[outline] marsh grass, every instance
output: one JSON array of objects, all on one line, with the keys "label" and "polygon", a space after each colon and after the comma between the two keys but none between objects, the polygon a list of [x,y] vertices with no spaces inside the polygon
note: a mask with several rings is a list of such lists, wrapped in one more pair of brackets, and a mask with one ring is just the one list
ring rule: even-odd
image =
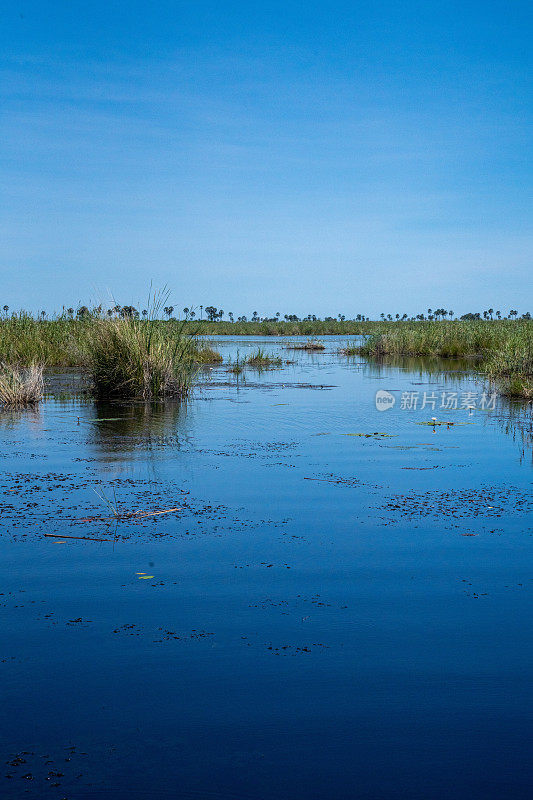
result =
[{"label": "marsh grass", "polygon": [[256,369],[264,369],[282,366],[282,359],[279,357],[268,355],[260,346],[255,353],[249,356],[244,360],[243,364]]},{"label": "marsh grass", "polygon": [[260,371],[264,369],[270,369],[283,366],[283,360],[279,357],[268,355],[260,346],[254,353],[242,359],[237,351],[237,357],[235,361],[230,363],[228,367],[228,371],[237,376],[243,373],[247,367]]},{"label": "marsh grass", "polygon": [[360,354],[361,346],[356,344],[348,344],[344,347],[339,349],[338,354],[350,357]]},{"label": "marsh grass", "polygon": [[42,399],[44,389],[42,364],[35,363],[25,368],[4,364],[0,369],[0,404],[8,408],[21,408],[35,405]]},{"label": "marsh grass", "polygon": [[325,345],[317,340],[309,339],[306,343],[297,343],[288,345],[286,349],[298,351],[325,351]]},{"label": "marsh grass", "polygon": [[379,359],[391,356],[426,356],[446,358],[476,359],[479,364],[479,370],[487,374],[489,378],[497,383],[502,393],[507,395],[528,398],[533,397],[533,320],[474,321],[397,323],[390,326],[384,331],[373,333],[361,347],[350,348],[350,355],[357,353]]},{"label": "marsh grass", "polygon": [[533,399],[533,339],[531,328],[529,334],[524,336],[524,332],[520,331],[513,335],[503,343],[502,347],[492,354],[485,368],[490,378],[499,383],[503,394],[513,397],[522,397],[528,399]]},{"label": "marsh grass", "polygon": [[131,318],[121,319],[95,320],[87,344],[88,365],[97,399],[112,399],[125,398],[149,400],[172,396],[182,398],[189,394],[196,369],[194,341],[187,335],[178,335],[171,338],[162,336],[159,327],[141,322]]},{"label": "marsh grass", "polygon": [[193,352],[193,360],[199,364],[212,364],[221,363],[223,359],[222,355],[215,350],[208,344],[204,342],[195,345]]}]

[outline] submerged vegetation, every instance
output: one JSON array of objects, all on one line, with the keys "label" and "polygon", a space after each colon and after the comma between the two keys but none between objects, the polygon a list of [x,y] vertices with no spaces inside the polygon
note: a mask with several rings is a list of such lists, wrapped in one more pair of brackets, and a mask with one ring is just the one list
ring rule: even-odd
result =
[{"label": "submerged vegetation", "polygon": [[26,368],[21,368],[5,364],[0,367],[0,404],[8,408],[21,408],[37,404],[42,398],[44,389],[43,378],[43,365],[34,363]]}]

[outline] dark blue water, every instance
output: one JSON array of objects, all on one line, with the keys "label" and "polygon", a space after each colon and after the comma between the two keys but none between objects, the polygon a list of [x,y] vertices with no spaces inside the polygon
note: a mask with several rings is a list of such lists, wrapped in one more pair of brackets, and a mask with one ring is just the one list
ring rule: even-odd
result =
[{"label": "dark blue water", "polygon": [[[310,354],[285,350],[286,340],[261,340],[265,349],[295,363],[258,374],[248,370],[237,379],[224,366],[202,372],[199,387],[187,406],[97,406],[85,398],[50,398],[35,412],[1,413],[1,662],[4,768],[0,778],[1,798],[296,798],[530,798],[533,785],[530,752],[532,653],[531,418],[528,410],[501,400],[482,410],[483,382],[461,366],[414,363],[378,367],[336,355],[343,341],[326,337],[326,353]],[[258,340],[216,342],[225,359],[248,356]],[[180,508],[174,513],[115,520],[107,501],[122,513]],[[397,402],[387,411],[376,410],[376,391],[389,390]],[[458,409],[441,409],[442,393],[456,393]],[[417,409],[402,408],[402,393],[417,393]],[[426,425],[433,418],[454,425]]]}]

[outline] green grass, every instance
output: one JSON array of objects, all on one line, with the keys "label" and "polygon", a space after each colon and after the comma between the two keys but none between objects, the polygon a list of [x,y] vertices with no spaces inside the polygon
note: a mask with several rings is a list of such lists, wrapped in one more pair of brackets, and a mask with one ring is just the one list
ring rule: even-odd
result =
[{"label": "green grass", "polygon": [[96,396],[100,399],[124,398],[155,399],[171,396],[181,398],[189,394],[198,363],[196,357],[198,353],[193,337],[180,331],[171,337],[166,336],[155,320],[145,322],[130,318],[96,319],[91,326],[85,346],[87,351],[87,361]]},{"label": "green grass", "polygon": [[211,322],[207,320],[196,320],[185,323],[200,334],[208,336],[217,335],[254,336],[299,336],[318,337],[326,335],[356,335],[370,331],[382,323],[370,322],[362,322],[346,320],[342,321],[336,320],[327,321],[323,320],[303,320],[296,322],[279,321],[233,322],[222,320]]},{"label": "green grass", "polygon": [[501,320],[495,321],[475,320],[471,321],[444,321],[391,323],[383,330],[372,334],[361,347],[351,346],[344,351],[348,355],[356,353],[375,358],[395,356],[433,356],[443,358],[478,359],[479,368],[498,384],[502,393],[512,396],[529,398],[533,396],[533,320]]},{"label": "green grass", "polygon": [[282,366],[283,362],[281,358],[269,355],[265,352],[262,348],[258,347],[257,351],[243,359],[240,358],[238,353],[236,361],[230,364],[229,371],[236,375],[241,374],[246,367],[258,370],[274,368]]},{"label": "green grass", "polygon": [[[533,321],[527,319],[431,321],[330,321],[226,322],[164,320],[157,318],[134,320],[92,315],[79,319],[63,315],[50,319],[35,318],[24,312],[0,318],[0,362],[27,367],[33,363],[40,363],[48,367],[77,367],[83,370],[94,368],[94,348],[98,333],[105,331],[113,340],[117,356],[122,347],[122,357],[139,361],[140,347],[134,357],[132,348],[122,341],[113,327],[116,323],[125,323],[124,332],[132,322],[137,336],[157,343],[160,353],[180,355],[183,343],[187,341],[185,361],[191,364],[219,363],[223,358],[200,337],[217,334],[294,336],[301,335],[312,337],[330,334],[342,336],[363,335],[368,337],[362,347],[351,343],[342,351],[346,355],[360,354],[372,357],[434,357],[477,360],[481,369],[500,385],[503,392],[513,396],[533,397],[532,350]],[[260,354],[260,358],[250,357],[236,367],[240,370],[246,366],[269,367],[281,364],[265,362]],[[170,386],[169,373],[164,370],[155,379],[156,367],[152,365],[155,383]],[[156,394],[161,390],[155,385],[142,391]],[[128,384],[127,376],[123,375],[118,384]],[[130,384],[141,385],[137,377],[130,380]]]},{"label": "green grass", "polygon": [[259,347],[256,352],[246,358],[243,363],[247,366],[257,369],[264,369],[282,366],[282,359],[279,357],[274,357],[267,354],[263,349]]},{"label": "green grass", "polygon": [[[103,322],[111,324],[116,321],[123,321],[116,318],[89,316],[84,319],[73,319],[66,316],[60,316],[53,319],[40,319],[24,312],[0,318],[0,362],[27,365],[35,362],[42,363],[49,367],[83,367],[87,365],[88,345],[94,334],[94,328]],[[175,342],[185,336],[195,344],[195,352],[194,359],[199,363],[218,363],[223,359],[208,343],[202,340],[198,327],[174,320],[142,319],[134,321],[139,330],[149,329],[156,332],[160,338]]]}]

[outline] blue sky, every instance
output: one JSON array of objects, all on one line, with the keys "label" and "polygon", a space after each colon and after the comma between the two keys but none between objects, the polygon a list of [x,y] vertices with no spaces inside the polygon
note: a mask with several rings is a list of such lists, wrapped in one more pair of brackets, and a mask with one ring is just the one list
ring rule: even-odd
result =
[{"label": "blue sky", "polygon": [[532,251],[532,29],[530,4],[523,2],[380,2],[323,3],[93,2],[15,2],[3,9],[0,29],[2,98],[0,152],[2,167],[0,305],[52,310],[82,302],[115,300],[143,306],[150,282],[169,285],[175,307],[214,305],[236,314],[343,314],[415,313],[438,305],[460,313],[487,308],[533,310]]}]

